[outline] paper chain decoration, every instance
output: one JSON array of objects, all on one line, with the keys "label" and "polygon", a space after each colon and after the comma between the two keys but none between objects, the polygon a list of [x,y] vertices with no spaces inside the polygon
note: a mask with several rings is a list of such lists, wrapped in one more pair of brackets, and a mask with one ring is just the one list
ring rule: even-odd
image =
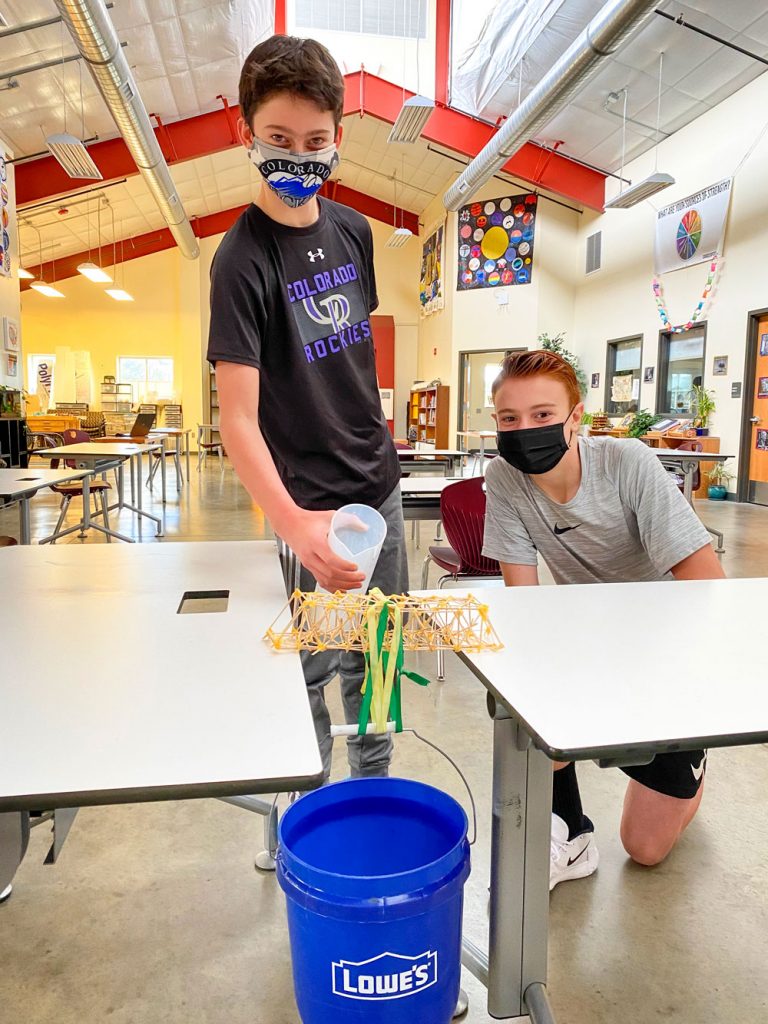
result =
[{"label": "paper chain decoration", "polygon": [[[362,689],[363,696],[357,733],[365,734],[370,717],[375,733],[385,733],[390,715],[397,733],[402,731],[400,676],[405,676],[420,685],[428,685],[429,680],[403,668],[404,651],[465,650],[469,652],[501,649],[501,644],[488,618],[488,609],[473,597],[434,596],[421,598],[398,595],[386,597],[380,590],[373,590],[368,595],[307,593],[296,590],[283,610],[263,638],[277,650],[318,652],[331,649],[363,652],[366,660],[366,674]],[[290,617],[286,626],[286,612]]]},{"label": "paper chain decoration", "polygon": [[673,326],[668,315],[661,282],[658,278],[653,278],[653,291],[659,314],[665,328],[672,333],[681,333],[691,329],[700,318],[704,317],[704,309],[710,298],[717,269],[719,256],[716,255],[711,262],[707,280],[701,298],[688,322],[684,324]]}]

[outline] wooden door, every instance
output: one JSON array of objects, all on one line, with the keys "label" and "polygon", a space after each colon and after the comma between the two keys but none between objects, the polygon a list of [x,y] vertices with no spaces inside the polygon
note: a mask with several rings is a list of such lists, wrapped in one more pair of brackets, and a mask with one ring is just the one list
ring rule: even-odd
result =
[{"label": "wooden door", "polygon": [[748,501],[763,505],[768,505],[768,318],[762,318],[758,326],[758,333],[755,377],[753,386],[749,470]]},{"label": "wooden door", "polygon": [[[379,315],[371,315],[370,320],[373,336],[379,390],[393,392],[395,383],[395,324],[393,316]],[[390,432],[394,433],[394,419],[388,406],[386,411],[388,424]]]}]

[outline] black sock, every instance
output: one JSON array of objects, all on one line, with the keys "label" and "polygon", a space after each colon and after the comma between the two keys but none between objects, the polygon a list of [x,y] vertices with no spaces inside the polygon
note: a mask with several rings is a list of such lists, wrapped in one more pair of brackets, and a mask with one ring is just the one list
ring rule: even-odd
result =
[{"label": "black sock", "polygon": [[553,772],[553,786],[552,811],[565,821],[569,831],[569,839],[584,831],[588,821],[583,813],[575,765],[572,761],[565,767]]}]

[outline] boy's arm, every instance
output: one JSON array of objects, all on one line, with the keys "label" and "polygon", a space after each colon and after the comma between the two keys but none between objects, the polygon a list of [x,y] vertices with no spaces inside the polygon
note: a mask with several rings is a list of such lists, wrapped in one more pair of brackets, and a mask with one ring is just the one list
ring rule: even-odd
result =
[{"label": "boy's arm", "polygon": [[539,585],[538,572],[537,566],[531,565],[514,564],[501,562],[500,565],[505,585],[509,587],[522,586],[534,586]]},{"label": "boy's arm", "polygon": [[274,530],[294,552],[303,566],[311,572],[320,585],[329,591],[354,589],[361,584],[364,578],[355,565],[340,558],[331,551],[326,538],[334,511],[310,511],[300,508],[291,498],[282,482],[260,429],[258,414],[260,389],[260,374],[258,369],[248,365],[216,361],[217,386],[220,398],[220,431],[223,442],[239,478],[253,499],[263,510]]},{"label": "boy's arm", "polygon": [[705,580],[727,578],[711,544],[707,544],[671,568],[671,572],[676,580]]}]

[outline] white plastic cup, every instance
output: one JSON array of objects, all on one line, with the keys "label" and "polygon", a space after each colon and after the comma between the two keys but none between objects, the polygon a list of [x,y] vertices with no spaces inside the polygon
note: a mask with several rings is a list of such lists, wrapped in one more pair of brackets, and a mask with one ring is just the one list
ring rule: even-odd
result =
[{"label": "white plastic cup", "polygon": [[[367,592],[374,571],[387,533],[387,523],[377,510],[364,504],[348,504],[337,510],[334,514],[328,536],[329,547],[338,556],[357,565],[358,570],[364,574],[365,578],[361,586],[348,592],[355,594],[363,594]],[[322,592],[328,592],[318,585],[316,589]]]}]

